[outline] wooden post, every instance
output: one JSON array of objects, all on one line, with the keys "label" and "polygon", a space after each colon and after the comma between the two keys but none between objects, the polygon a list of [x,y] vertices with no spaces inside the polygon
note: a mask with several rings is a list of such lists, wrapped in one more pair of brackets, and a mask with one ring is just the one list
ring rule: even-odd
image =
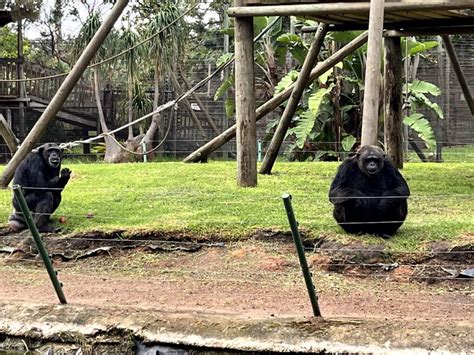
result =
[{"label": "wooden post", "polygon": [[383,29],[384,19],[384,0],[371,0],[370,4],[369,27],[369,32],[367,58],[365,77],[365,87],[364,94],[361,145],[376,145],[378,140],[379,97],[380,89],[380,71]]},{"label": "wooden post", "polygon": [[5,168],[0,179],[0,186],[6,188],[13,177],[15,171],[19,164],[34,147],[46,129],[50,121],[54,119],[74,87],[110,31],[128,3],[128,0],[117,0],[109,15],[104,21],[93,37],[56,93],[45,110],[21,145],[19,149]]},{"label": "wooden post", "polygon": [[327,24],[321,23],[314,37],[309,50],[288,101],[270,144],[266,153],[261,167],[259,172],[262,174],[270,174],[287,131],[307,83],[312,69],[316,63],[318,55],[323,44],[324,39],[329,27]]},{"label": "wooden post", "polygon": [[[219,134],[220,132],[216,124],[210,115],[204,104],[197,93],[193,91],[191,95],[196,102],[200,108],[209,124],[216,134]],[[186,90],[190,90],[191,86],[189,82],[182,73],[183,73],[182,69],[180,67],[180,73],[185,86]]]},{"label": "wooden post", "polygon": [[[223,49],[225,54],[229,53],[230,43],[230,37],[228,33],[229,25],[229,17],[227,12],[228,8],[228,4],[224,4],[224,19],[223,26],[225,31],[224,34],[224,38]],[[223,130],[227,130],[229,127],[229,118],[227,115],[225,108],[227,100],[229,95],[227,89],[223,98],[223,107],[224,111],[223,120]],[[223,157],[226,161],[229,157],[229,145],[225,145],[223,149]],[[228,78],[229,74],[229,67],[225,67],[223,72],[224,78]]]},{"label": "wooden post", "polygon": [[[442,41],[441,36],[437,36],[437,40],[439,45],[437,47],[437,80],[436,84],[440,88],[443,95],[440,96],[439,101],[440,106],[444,108],[448,93],[446,89],[445,80],[444,70],[445,60],[443,52]],[[436,114],[436,127],[435,131],[436,137],[436,151],[435,162],[442,162],[443,160],[442,153],[443,145],[445,141],[445,120],[439,118]]]},{"label": "wooden post", "polygon": [[463,72],[453,45],[448,35],[443,35],[442,38],[449,57],[456,75],[461,87],[464,97],[469,108],[472,116],[474,117],[474,103],[473,98],[471,94],[469,86]]},{"label": "wooden post", "polygon": [[[255,100],[254,87],[254,60],[253,29],[253,17],[236,17],[235,22],[235,90],[236,112],[237,136],[237,185],[244,187],[252,187],[257,185],[257,153],[256,130]],[[243,0],[235,0],[235,6],[243,6]]]},{"label": "wooden post", "polygon": [[[367,42],[367,32],[364,32],[345,46],[325,60],[317,65],[311,72],[309,79],[309,81],[315,80],[318,77],[330,69],[347,56],[359,48]],[[187,163],[192,162],[197,162],[206,160],[209,155],[236,136],[236,125],[233,125],[216,137],[186,157],[183,161]],[[256,113],[255,111],[257,121],[276,108],[282,103],[289,98],[294,86],[293,84],[257,108]]]},{"label": "wooden post", "polygon": [[[19,135],[22,140],[26,135],[27,129],[26,125],[25,112],[25,101],[26,95],[25,82],[21,81],[17,83],[17,94],[20,99],[19,104],[18,118],[19,126]],[[17,66],[17,79],[24,79],[24,69],[23,65],[24,57],[23,32],[22,20],[19,20],[17,25],[17,32],[18,30],[17,39],[17,55],[18,59]]]},{"label": "wooden post", "polygon": [[17,150],[18,146],[18,142],[19,142],[14,133],[5,119],[1,113],[0,116],[0,133],[11,152],[13,155]]},{"label": "wooden post", "polygon": [[392,37],[385,39],[384,81],[384,120],[385,148],[388,156],[397,168],[403,169],[403,149],[402,118],[402,64],[401,43],[400,38]]},{"label": "wooden post", "polygon": [[[182,101],[186,109],[190,115],[194,123],[204,139],[206,138],[206,134],[201,124],[188,99],[184,97]],[[183,91],[173,71],[175,69],[169,68],[169,74],[174,87],[179,96],[180,95],[181,95]],[[171,120],[171,115],[170,118]]]}]

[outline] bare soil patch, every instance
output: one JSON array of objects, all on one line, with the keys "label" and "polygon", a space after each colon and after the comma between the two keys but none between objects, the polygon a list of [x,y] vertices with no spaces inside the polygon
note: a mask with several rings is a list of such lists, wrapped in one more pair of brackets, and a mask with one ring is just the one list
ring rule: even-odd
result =
[{"label": "bare soil patch", "polygon": [[[253,239],[225,245],[215,237],[206,239],[180,235],[138,234],[124,238],[121,230],[113,233],[91,233],[72,237],[44,236],[45,243],[63,282],[68,299],[91,305],[109,304],[162,307],[166,309],[201,310],[259,316],[279,314],[284,316],[311,314],[304,284],[295,251],[289,235],[258,234]],[[308,259],[325,314],[333,316],[367,316],[376,317],[441,318],[449,308],[451,315],[456,315],[451,306],[458,305],[460,320],[473,308],[462,304],[472,304],[471,279],[455,278],[445,270],[472,269],[474,245],[451,248],[447,245],[434,244],[428,253],[393,253],[384,251],[383,245],[342,244],[322,241],[316,244],[313,252],[308,254]],[[0,257],[3,299],[40,300],[44,297],[52,301],[56,300],[41,261],[29,236],[3,236],[3,252]]]},{"label": "bare soil patch", "polygon": [[[52,257],[69,304],[74,306],[106,309],[112,306],[119,309],[230,317],[234,319],[263,320],[297,317],[307,319],[312,313],[297,257],[289,235],[279,235],[272,237],[270,233],[231,244],[224,244],[215,237],[206,239],[174,235],[134,235],[124,239],[121,231],[110,234],[92,234],[70,237],[44,236],[44,240]],[[392,253],[384,251],[383,246],[345,245],[322,241],[317,244],[315,250],[307,254],[319,298],[320,307],[325,318],[353,318],[392,322],[428,322],[433,325],[455,330],[460,325],[474,330],[474,292],[471,279],[451,276],[445,269],[465,269],[473,267],[473,244],[453,248],[447,245],[434,244],[429,252],[421,254]],[[0,302],[25,305],[59,303],[40,259],[36,256],[35,249],[27,236],[3,235],[0,251]]]}]

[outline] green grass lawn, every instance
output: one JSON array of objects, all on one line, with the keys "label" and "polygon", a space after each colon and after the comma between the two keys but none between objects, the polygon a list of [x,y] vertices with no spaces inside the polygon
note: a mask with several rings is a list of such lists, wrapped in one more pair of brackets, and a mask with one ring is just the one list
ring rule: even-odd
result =
[{"label": "green grass lawn", "polygon": [[[470,163],[474,162],[474,145],[459,145],[457,146],[447,147],[443,147],[442,152],[442,158],[445,163],[452,163],[457,162]],[[416,153],[414,151],[410,150],[408,154],[407,159],[412,162],[419,162],[420,160]],[[428,159],[433,153],[427,149],[423,149],[425,155]]]},{"label": "green grass lawn", "polygon": [[[211,161],[207,164],[185,164],[180,162],[136,163],[113,165],[99,163],[93,164],[65,163],[74,173],[63,194],[63,201],[55,215],[68,218],[63,230],[68,233],[96,230],[110,231],[116,229],[137,230],[156,230],[168,232],[186,232],[201,236],[213,233],[229,239],[243,237],[258,229],[290,230],[281,197],[286,192],[292,194],[295,213],[301,227],[309,237],[327,237],[345,241],[354,238],[347,235],[337,226],[332,217],[332,207],[327,198],[330,183],[339,164],[326,162],[308,163],[277,163],[271,176],[258,175],[258,188],[239,188],[236,184],[236,162]],[[411,189],[408,218],[397,235],[387,242],[388,246],[394,249],[422,248],[428,241],[447,240],[456,243],[472,241],[474,233],[474,163],[407,163],[402,171]],[[0,218],[6,222],[11,209],[11,190],[0,190]],[[380,242],[381,238],[355,237],[363,240]],[[86,218],[87,214],[91,214],[94,218]]]}]

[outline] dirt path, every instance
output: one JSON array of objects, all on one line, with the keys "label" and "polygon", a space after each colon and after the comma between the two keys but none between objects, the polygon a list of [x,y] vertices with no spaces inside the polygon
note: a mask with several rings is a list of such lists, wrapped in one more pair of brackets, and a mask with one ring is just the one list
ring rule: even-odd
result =
[{"label": "dirt path", "polygon": [[[292,318],[308,319],[311,315],[311,308],[295,252],[291,244],[256,241],[248,241],[231,245],[196,248],[183,248],[170,252],[159,248],[141,247],[137,249],[94,249],[94,256],[66,262],[63,257],[55,256],[55,262],[69,305],[73,307],[92,307],[100,309],[111,307],[128,310],[178,313],[192,315],[228,317],[250,321]],[[309,257],[323,315],[327,319],[350,319],[354,318],[391,323],[404,322],[408,324],[428,321],[430,326],[456,330],[459,325],[474,330],[474,291],[472,279],[458,279],[451,281],[427,282],[423,279],[407,281],[407,271],[413,276],[413,270],[401,265],[385,272],[379,267],[369,272],[358,267],[347,269],[345,274],[327,271],[335,267],[326,256],[316,254]],[[0,302],[21,307],[58,304],[57,299],[41,262],[27,254],[17,252],[12,254],[0,253]]]}]

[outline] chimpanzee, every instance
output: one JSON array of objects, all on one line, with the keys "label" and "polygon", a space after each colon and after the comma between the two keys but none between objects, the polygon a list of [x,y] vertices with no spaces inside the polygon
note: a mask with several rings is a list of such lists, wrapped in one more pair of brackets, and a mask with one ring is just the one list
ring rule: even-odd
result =
[{"label": "chimpanzee", "polygon": [[369,145],[360,147],[355,155],[344,160],[340,166],[330,188],[329,199],[334,205],[333,215],[337,222],[346,232],[355,234],[362,233],[374,234],[386,237],[393,235],[403,223],[407,214],[407,199],[410,193],[407,183],[399,172],[385,156],[383,150],[376,146]]},{"label": "chimpanzee", "polygon": [[[33,216],[34,221],[40,232],[55,232],[54,227],[49,223],[51,214],[56,210],[61,201],[61,193],[70,178],[71,171],[67,168],[61,170],[62,150],[57,144],[51,143],[46,143],[29,153],[25,159],[18,166],[14,174],[13,183],[23,187],[23,192],[29,208]],[[8,226],[15,231],[19,231],[27,228],[26,223],[17,200],[13,197],[13,205],[15,210],[9,218]]]}]

